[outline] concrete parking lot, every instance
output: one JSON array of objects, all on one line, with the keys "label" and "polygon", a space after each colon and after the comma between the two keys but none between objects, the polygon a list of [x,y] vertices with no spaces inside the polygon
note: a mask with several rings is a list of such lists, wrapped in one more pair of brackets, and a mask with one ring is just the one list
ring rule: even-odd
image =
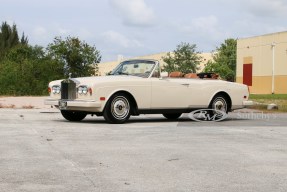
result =
[{"label": "concrete parking lot", "polygon": [[158,192],[193,191],[203,192],[210,191],[264,191],[268,192],[287,191],[287,114],[232,113],[226,121],[202,123],[193,121],[184,116],[178,121],[174,122],[165,120],[161,115],[146,115],[132,118],[127,124],[119,125],[106,124],[101,117],[90,117],[79,123],[66,122],[57,110],[51,109],[0,109],[0,191],[10,192],[21,191],[76,191],[101,191],[106,192],[117,191],[154,191]]}]

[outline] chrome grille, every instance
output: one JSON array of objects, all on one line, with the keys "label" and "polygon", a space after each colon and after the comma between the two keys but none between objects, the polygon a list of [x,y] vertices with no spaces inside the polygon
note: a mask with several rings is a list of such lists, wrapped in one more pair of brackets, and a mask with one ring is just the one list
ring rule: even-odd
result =
[{"label": "chrome grille", "polygon": [[65,80],[61,82],[61,99],[67,100],[71,100],[76,99],[76,83],[73,81],[69,79],[67,80]]}]

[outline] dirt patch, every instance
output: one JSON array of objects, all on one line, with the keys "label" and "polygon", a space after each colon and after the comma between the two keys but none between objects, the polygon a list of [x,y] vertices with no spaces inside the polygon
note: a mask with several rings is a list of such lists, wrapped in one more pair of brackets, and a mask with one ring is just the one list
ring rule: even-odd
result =
[{"label": "dirt patch", "polygon": [[15,108],[20,109],[18,108],[27,109],[38,109],[47,108],[51,108],[51,106],[45,105],[44,104],[44,100],[48,97],[6,97],[0,96],[0,108]]}]

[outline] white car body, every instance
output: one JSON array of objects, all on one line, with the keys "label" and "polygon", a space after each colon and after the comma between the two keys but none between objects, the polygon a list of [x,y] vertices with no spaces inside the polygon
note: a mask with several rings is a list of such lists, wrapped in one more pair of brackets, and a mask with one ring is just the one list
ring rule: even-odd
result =
[{"label": "white car body", "polygon": [[[128,75],[119,75],[92,77],[74,78],[68,80],[76,83],[76,87],[73,99],[67,98],[61,98],[61,92],[56,93],[52,91],[49,98],[45,100],[45,104],[55,106],[61,110],[78,112],[83,112],[89,114],[103,115],[107,105],[114,94],[121,93],[128,97],[131,104],[130,107],[131,115],[147,114],[154,113],[179,113],[190,112],[196,109],[205,108],[210,108],[211,103],[216,95],[223,95],[229,103],[228,111],[242,108],[249,103],[248,98],[249,94],[248,87],[242,84],[224,81],[223,80],[191,78],[164,78],[159,75],[159,77],[151,77],[157,69],[160,73],[159,61],[149,60],[147,61],[155,63],[154,67],[147,78]],[[54,85],[60,87],[63,80],[49,82],[49,89],[52,90]],[[88,89],[87,94],[79,94],[78,90],[80,86],[84,86]]]}]

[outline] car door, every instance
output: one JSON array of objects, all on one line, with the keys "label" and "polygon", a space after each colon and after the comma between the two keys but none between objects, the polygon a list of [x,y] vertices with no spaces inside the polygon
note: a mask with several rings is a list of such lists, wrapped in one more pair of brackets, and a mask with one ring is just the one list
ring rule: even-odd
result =
[{"label": "car door", "polygon": [[183,79],[160,78],[151,78],[151,87],[152,85],[151,94],[152,92],[151,101],[151,108],[154,109],[174,109],[187,108],[189,105],[189,101],[188,96],[190,93],[189,84],[182,80]]}]

